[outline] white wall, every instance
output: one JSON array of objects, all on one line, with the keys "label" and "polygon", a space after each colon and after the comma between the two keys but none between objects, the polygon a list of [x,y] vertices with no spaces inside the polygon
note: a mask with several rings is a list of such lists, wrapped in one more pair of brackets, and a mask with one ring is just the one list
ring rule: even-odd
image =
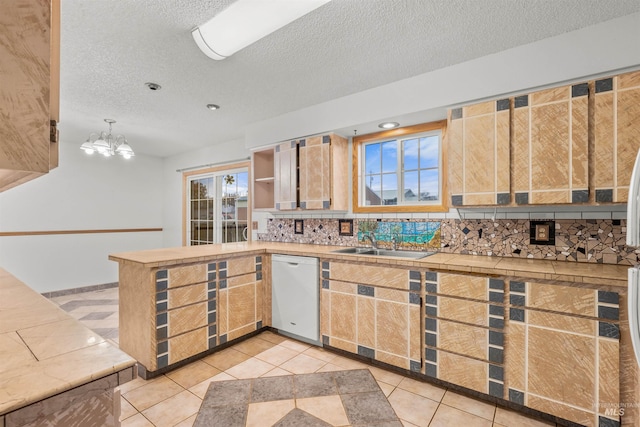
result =
[{"label": "white wall", "polygon": [[250,151],[244,147],[244,140],[240,139],[197,150],[166,158],[163,165],[164,205],[164,215],[163,222],[164,234],[163,243],[164,247],[176,247],[182,245],[182,206],[183,202],[182,173],[176,170],[181,169],[235,161],[245,161],[250,155]]},{"label": "white wall", "polygon": [[[128,161],[119,157],[107,159],[96,155],[88,156],[79,149],[79,144],[61,142],[60,147],[60,166],[46,175],[0,194],[0,232],[130,228],[162,228],[163,191],[162,158],[139,155]],[[117,264],[107,259],[109,253],[162,247],[162,232],[138,232],[140,233],[87,234],[0,237],[0,266],[39,292],[45,292],[117,281]]]}]

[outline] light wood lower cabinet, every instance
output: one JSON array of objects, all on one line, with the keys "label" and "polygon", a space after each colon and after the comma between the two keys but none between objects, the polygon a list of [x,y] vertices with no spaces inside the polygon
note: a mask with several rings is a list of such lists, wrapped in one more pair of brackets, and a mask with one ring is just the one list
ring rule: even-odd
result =
[{"label": "light wood lower cabinet", "polygon": [[509,285],[509,313],[506,328],[506,372],[505,379],[507,400],[587,426],[619,425],[620,419],[619,405],[620,399],[619,297],[617,293],[550,284],[511,281]]},{"label": "light wood lower cabinet", "polygon": [[270,314],[265,314],[264,303],[270,305],[270,300],[266,300],[269,290],[265,288],[264,274],[269,274],[268,267],[263,270],[263,256],[246,256],[213,261],[197,264],[161,267],[152,269],[132,264],[121,264],[119,273],[120,287],[120,348],[136,359],[142,367],[140,373],[142,377],[154,376],[154,372],[160,370],[165,371],[175,364],[204,353],[222,344],[257,330],[270,323]]},{"label": "light wood lower cabinet", "polygon": [[425,375],[432,377],[500,398],[505,397],[504,384],[504,280],[478,276],[471,276],[447,273],[426,272],[425,283]]},{"label": "light wood lower cabinet", "polygon": [[321,312],[320,325],[323,344],[398,367],[416,372],[421,372],[421,280],[422,274],[418,271],[410,271],[406,269],[323,261],[322,266]]}]

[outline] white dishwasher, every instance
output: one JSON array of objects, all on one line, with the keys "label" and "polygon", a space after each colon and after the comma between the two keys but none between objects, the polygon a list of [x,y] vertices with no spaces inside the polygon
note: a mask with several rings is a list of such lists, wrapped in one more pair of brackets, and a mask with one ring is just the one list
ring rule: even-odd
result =
[{"label": "white dishwasher", "polygon": [[272,326],[282,332],[319,345],[319,262],[318,258],[296,256],[280,255],[274,254],[272,258]]}]

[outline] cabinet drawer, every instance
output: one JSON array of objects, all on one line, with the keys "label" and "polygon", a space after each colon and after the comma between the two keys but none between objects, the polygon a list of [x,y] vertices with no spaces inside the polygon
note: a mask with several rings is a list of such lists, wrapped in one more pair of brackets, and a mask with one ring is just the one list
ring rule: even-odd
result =
[{"label": "cabinet drawer", "polygon": [[203,327],[173,338],[170,338],[168,342],[169,358],[169,365],[183,360],[203,352],[209,348],[208,341],[207,328]]},{"label": "cabinet drawer", "polygon": [[224,261],[218,262],[219,278],[222,279],[242,275],[255,272],[262,270],[262,256],[252,257],[244,257],[231,259]]},{"label": "cabinet drawer", "polygon": [[204,283],[168,290],[168,308],[173,309],[207,300],[207,284]]},{"label": "cabinet drawer", "polygon": [[193,329],[207,325],[207,303],[204,302],[168,311],[168,328],[169,338]]},{"label": "cabinet drawer", "polygon": [[[403,269],[354,264],[349,263],[331,262],[330,269],[329,278],[340,281],[370,285],[388,287],[406,290],[409,290],[409,270]],[[323,279],[327,278],[323,274]]]},{"label": "cabinet drawer", "polygon": [[167,280],[166,286],[170,288],[177,287],[204,282],[207,280],[207,264],[196,264],[198,265],[193,265],[177,267],[164,270],[158,270],[156,273],[156,280],[158,281]]}]

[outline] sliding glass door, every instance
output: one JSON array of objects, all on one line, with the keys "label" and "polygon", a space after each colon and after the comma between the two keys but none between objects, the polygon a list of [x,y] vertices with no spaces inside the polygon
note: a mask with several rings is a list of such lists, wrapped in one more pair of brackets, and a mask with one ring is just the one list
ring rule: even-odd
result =
[{"label": "sliding glass door", "polygon": [[248,237],[248,204],[249,196],[248,173],[247,168],[221,171],[200,175],[196,175],[188,177],[189,199],[187,205],[187,241],[189,245],[197,245],[215,243],[225,243],[246,241]]}]

